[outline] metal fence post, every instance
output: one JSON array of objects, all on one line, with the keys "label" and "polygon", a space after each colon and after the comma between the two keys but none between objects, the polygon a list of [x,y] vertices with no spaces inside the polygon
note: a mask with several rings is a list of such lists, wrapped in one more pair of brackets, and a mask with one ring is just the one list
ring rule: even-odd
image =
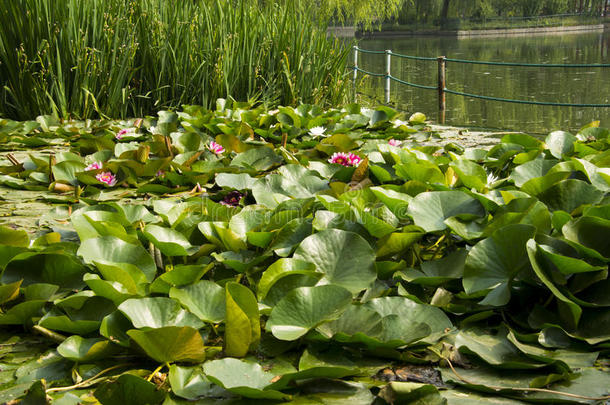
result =
[{"label": "metal fence post", "polygon": [[357,102],[357,90],[356,86],[358,70],[358,48],[357,46],[353,46],[354,54],[354,63],[353,80],[353,84],[354,102]]},{"label": "metal fence post", "polygon": [[385,51],[386,55],[386,71],[385,92],[385,103],[388,104],[390,103],[390,99],[391,73],[391,58],[392,52],[391,50],[387,50]]},{"label": "metal fence post", "polygon": [[439,112],[439,122],[444,124],[445,120],[446,102],[446,95],[445,91],[446,85],[446,56],[441,56],[437,58],[438,64],[438,90]]},{"label": "metal fence post", "polygon": [[354,54],[354,70],[353,75],[354,85],[357,79],[358,67],[358,48],[357,46],[353,46]]}]

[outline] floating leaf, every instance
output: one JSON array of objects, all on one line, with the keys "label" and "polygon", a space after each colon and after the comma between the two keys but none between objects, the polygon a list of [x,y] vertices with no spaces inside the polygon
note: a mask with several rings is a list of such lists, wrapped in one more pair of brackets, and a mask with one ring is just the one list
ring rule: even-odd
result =
[{"label": "floating leaf", "polygon": [[437,192],[427,192],[419,194],[409,203],[408,213],[413,219],[416,225],[422,228],[427,232],[441,231],[447,228],[445,220],[452,217],[481,217],[485,215],[485,211],[481,203],[472,197],[465,193],[460,191],[441,191]]},{"label": "floating leaf", "polygon": [[204,326],[203,322],[189,312],[181,308],[178,302],[170,298],[164,297],[151,297],[149,298],[134,298],[124,301],[118,308],[133,324],[137,328],[159,328],[171,326],[187,326],[198,329]]},{"label": "floating leaf", "polygon": [[264,299],[271,287],[280,279],[287,276],[297,274],[303,274],[311,276],[321,275],[315,272],[315,266],[308,262],[290,258],[281,258],[266,269],[259,282],[257,293],[260,300]]},{"label": "floating leaf", "polygon": [[190,244],[190,242],[179,232],[173,229],[149,224],[144,228],[143,233],[149,241],[150,241],[164,254],[168,256],[188,256],[198,251],[198,249]]},{"label": "floating leaf", "polygon": [[97,400],[103,405],[111,405],[132,403],[136,397],[139,403],[144,404],[157,405],[166,397],[167,393],[157,388],[155,384],[151,383],[140,377],[129,374],[123,374],[115,381],[104,382],[95,390],[94,395]]},{"label": "floating leaf", "polygon": [[346,288],[355,294],[368,287],[375,279],[376,275],[374,267],[375,253],[367,242],[358,234],[337,229],[328,229],[310,236],[303,240],[294,254],[294,258],[300,260],[313,263],[317,270],[325,274],[321,282],[326,282]]},{"label": "floating leaf", "polygon": [[188,326],[168,326],[154,329],[136,330],[136,329],[127,331],[128,336],[141,347],[148,356],[161,363],[182,362],[198,363],[203,362],[206,356],[205,353],[203,339],[197,330]]},{"label": "floating leaf", "polygon": [[105,339],[95,338],[86,339],[74,334],[68,338],[59,345],[57,350],[60,355],[70,360],[77,362],[89,362],[106,358],[117,353],[118,349],[113,343]]},{"label": "floating leaf", "polygon": [[264,371],[262,367],[258,364],[243,360],[229,358],[225,358],[220,360],[207,361],[203,366],[203,370],[206,376],[214,383],[229,391],[247,398],[277,400],[285,399],[287,396],[281,392],[268,388],[271,384],[276,375]]},{"label": "floating leaf", "polygon": [[275,305],[266,324],[267,329],[272,332],[275,337],[282,340],[296,340],[323,322],[338,318],[351,302],[352,295],[348,290],[336,285],[323,285],[314,287],[303,287],[295,289],[290,292]]},{"label": "floating leaf", "polygon": [[483,304],[499,306],[507,304],[510,298],[510,284],[515,276],[529,264],[526,253],[525,244],[535,233],[536,229],[532,225],[518,224],[506,226],[497,230],[489,237],[477,243],[470,251],[467,257],[464,272],[463,285],[466,293],[470,294],[489,289],[490,291],[481,303]]},{"label": "floating leaf", "polygon": [[226,283],[225,293],[226,297],[225,345],[225,351],[228,356],[238,357],[242,357],[257,346],[260,339],[260,318],[257,301],[251,290],[244,286],[234,282]]},{"label": "floating leaf", "polygon": [[199,317],[202,321],[214,323],[222,322],[225,318],[225,289],[211,281],[203,280],[195,284],[179,288],[172,288],[169,292],[169,296],[176,300],[194,314]]},{"label": "floating leaf", "polygon": [[77,254],[83,257],[85,262],[97,265],[106,279],[116,281],[121,281],[114,274],[126,273],[136,283],[148,282],[152,281],[156,273],[156,266],[152,257],[141,245],[135,245],[124,241],[116,237],[110,236],[95,238],[88,239],[82,242],[78,250]]}]

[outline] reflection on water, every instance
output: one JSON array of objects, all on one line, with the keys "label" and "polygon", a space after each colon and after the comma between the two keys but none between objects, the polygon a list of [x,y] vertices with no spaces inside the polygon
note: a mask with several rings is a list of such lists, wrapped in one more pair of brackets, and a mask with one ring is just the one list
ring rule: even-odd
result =
[{"label": "reflection on water", "polygon": [[[480,38],[462,39],[451,37],[415,37],[396,39],[375,39],[361,40],[358,45],[363,49],[378,50],[390,49],[394,52],[409,55],[436,57],[442,55],[451,58],[475,60],[530,63],[587,64],[609,63],[610,33],[596,33],[523,37]],[[610,104],[610,68],[548,68],[493,66],[447,62],[447,88],[463,92],[511,99],[592,104]],[[610,108],[583,108],[525,105],[474,99],[447,94],[446,124],[520,130],[541,133],[556,129],[576,129],[594,120],[601,120],[603,126],[610,127]],[[399,109],[424,112],[431,118],[437,115],[437,92],[433,90],[422,90],[392,82],[392,103]],[[392,76],[417,84],[436,85],[437,77],[437,62],[411,60],[392,57]],[[362,69],[374,72],[385,72],[385,55],[359,54],[359,64]],[[359,86],[358,91],[383,101],[383,79],[367,77]]]}]

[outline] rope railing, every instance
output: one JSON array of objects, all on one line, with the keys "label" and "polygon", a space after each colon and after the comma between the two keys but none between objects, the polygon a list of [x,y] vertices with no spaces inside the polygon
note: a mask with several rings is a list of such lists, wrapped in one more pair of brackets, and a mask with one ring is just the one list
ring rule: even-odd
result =
[{"label": "rope railing", "polygon": [[[448,58],[441,56],[436,58],[430,57],[420,57],[395,53],[390,50],[381,51],[365,50],[354,45],[354,65],[352,68],[354,72],[354,85],[357,78],[357,73],[361,72],[368,75],[376,77],[383,77],[386,79],[385,88],[385,97],[386,103],[390,103],[390,83],[393,81],[412,87],[429,90],[437,90],[439,95],[439,109],[443,118],[446,107],[445,96],[446,93],[460,96],[492,101],[522,104],[549,106],[588,108],[609,108],[610,104],[594,103],[570,103],[512,99],[481,95],[451,90],[446,87],[446,62],[488,65],[494,65],[524,67],[577,68],[609,68],[610,64],[544,64],[478,61]],[[437,86],[432,86],[413,83],[403,80],[391,75],[391,56],[408,59],[417,60],[432,61],[436,60],[438,63],[438,82]],[[385,74],[366,71],[358,67],[358,52],[372,54],[382,54],[386,55],[386,70]]]},{"label": "rope railing", "polygon": [[375,77],[385,77],[386,75],[382,73],[376,73],[367,71],[357,67],[354,68],[354,69],[359,72]]},{"label": "rope railing", "polygon": [[585,104],[571,103],[549,102],[538,101],[522,100],[501,98],[490,96],[479,95],[468,93],[456,91],[444,88],[444,92],[451,94],[480,99],[494,101],[533,105],[552,106],[575,107],[584,107],[582,108],[590,107],[599,108],[610,107],[610,104]]},{"label": "rope railing", "polygon": [[422,57],[407,55],[400,54],[392,52],[390,52],[392,56],[395,56],[400,58],[416,60],[431,61],[436,61],[437,59],[438,58],[432,57]]},{"label": "rope railing", "polygon": [[528,63],[506,62],[477,61],[469,60],[457,59],[449,58],[445,58],[446,62],[451,62],[468,64],[491,65],[507,66],[524,67],[532,67],[555,68],[606,68],[610,67],[610,64],[546,64],[542,63],[540,64]]},{"label": "rope railing", "polygon": [[431,86],[418,84],[407,82],[395,77],[390,75],[389,78],[394,81],[399,83],[413,87],[424,89],[432,90],[436,90],[438,86]]}]

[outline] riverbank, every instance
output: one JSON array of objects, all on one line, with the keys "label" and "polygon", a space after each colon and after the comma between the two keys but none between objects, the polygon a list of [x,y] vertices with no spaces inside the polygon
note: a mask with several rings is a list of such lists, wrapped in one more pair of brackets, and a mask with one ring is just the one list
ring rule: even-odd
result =
[{"label": "riverbank", "polygon": [[420,26],[389,24],[382,25],[380,29],[373,31],[362,31],[353,26],[334,26],[328,28],[328,35],[343,38],[376,39],[381,38],[397,38],[415,36],[443,36],[468,37],[472,36],[541,35],[550,35],[554,34],[561,35],[568,33],[591,32],[602,32],[610,30],[610,18],[592,18],[588,21],[578,20],[569,20],[558,22],[552,22],[544,21],[539,23],[528,21],[521,23],[504,24],[496,22],[485,22],[477,24],[458,22],[459,27],[452,29],[445,29],[432,25]]},{"label": "riverbank", "polygon": [[384,31],[366,32],[354,31],[356,38],[363,39],[375,39],[390,38],[394,39],[398,38],[414,36],[451,36],[459,39],[468,37],[485,36],[519,36],[542,35],[560,35],[578,33],[604,32],[610,30],[610,22],[602,24],[570,26],[542,27],[518,28],[478,29],[468,30],[432,30],[434,29],[419,31],[385,30]]}]

